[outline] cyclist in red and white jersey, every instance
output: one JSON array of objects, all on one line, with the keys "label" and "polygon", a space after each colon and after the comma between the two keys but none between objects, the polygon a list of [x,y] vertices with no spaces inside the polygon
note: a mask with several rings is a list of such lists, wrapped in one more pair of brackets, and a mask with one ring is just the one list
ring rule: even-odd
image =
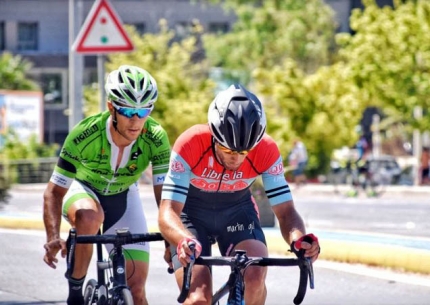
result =
[{"label": "cyclist in red and white jersey", "polygon": [[[235,249],[246,250],[249,256],[269,256],[264,234],[259,221],[257,207],[253,199],[249,188],[258,176],[262,176],[263,184],[273,210],[278,220],[281,232],[286,242],[295,252],[301,248],[305,249],[305,255],[315,261],[320,251],[318,240],[313,234],[306,234],[303,220],[295,209],[289,185],[285,179],[282,159],[277,144],[266,132],[266,117],[261,103],[257,97],[240,85],[232,85],[226,90],[219,93],[209,107],[207,124],[193,126],[180,135],[173,146],[170,162],[170,168],[163,185],[162,199],[159,212],[159,227],[161,232],[171,245],[172,261],[178,285],[182,285],[183,276],[181,267],[190,262],[191,251],[188,246],[191,241],[196,244],[196,255],[211,255],[211,242],[215,240],[223,257],[231,255]],[[212,289],[210,272],[207,267],[194,265],[190,294],[184,304],[211,304]],[[266,275],[266,268],[252,267],[245,273],[245,301],[247,305],[264,304],[266,297],[265,279]]]}]

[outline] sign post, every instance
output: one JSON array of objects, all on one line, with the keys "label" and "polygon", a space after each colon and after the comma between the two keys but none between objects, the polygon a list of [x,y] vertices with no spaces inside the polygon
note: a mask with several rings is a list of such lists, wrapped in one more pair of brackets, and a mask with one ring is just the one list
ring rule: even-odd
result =
[{"label": "sign post", "polygon": [[75,41],[72,46],[72,50],[77,53],[86,54],[97,54],[98,74],[98,78],[100,94],[100,104],[101,112],[105,110],[104,77],[104,54],[119,52],[129,52],[134,50],[134,47],[124,28],[120,19],[108,0],[96,0],[91,9]]}]

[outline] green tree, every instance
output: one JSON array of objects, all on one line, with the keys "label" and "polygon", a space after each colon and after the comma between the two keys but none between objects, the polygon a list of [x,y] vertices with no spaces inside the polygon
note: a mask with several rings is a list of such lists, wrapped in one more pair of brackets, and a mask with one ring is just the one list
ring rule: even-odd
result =
[{"label": "green tree", "polygon": [[250,80],[250,74],[255,68],[262,67],[269,68],[280,65],[287,59],[294,59],[300,68],[307,73],[312,73],[322,65],[330,63],[334,44],[334,36],[336,25],[332,9],[321,0],[298,1],[294,0],[281,0],[250,1],[226,0],[225,4],[227,8],[233,9],[238,18],[231,31],[225,34],[205,35],[204,40],[208,57],[213,65],[221,67],[231,74],[231,79],[237,79],[246,85]]},{"label": "green tree", "polygon": [[36,82],[32,81],[28,76],[28,73],[32,67],[32,63],[18,55],[15,56],[8,52],[4,52],[4,53],[0,55],[0,89],[11,90],[38,90],[39,88]]},{"label": "green tree", "polygon": [[424,109],[430,109],[430,45],[429,35],[430,31],[430,1],[395,1],[395,8],[387,7],[379,8],[373,0],[365,0],[365,10],[354,10],[351,17],[351,28],[355,31],[354,35],[346,34],[339,35],[339,43],[342,47],[340,54],[349,67],[352,80],[360,89],[363,100],[367,105],[378,106],[391,117],[396,117],[416,128],[423,130],[430,130],[430,113],[424,116],[422,120],[416,120],[413,114],[414,108],[418,106]]},{"label": "green tree", "polygon": [[311,175],[316,175],[327,171],[332,152],[335,149],[345,145],[351,146],[355,141],[354,127],[358,124],[365,106],[358,97],[359,92],[349,78],[348,67],[341,63],[321,68],[314,74],[306,75],[293,60],[287,60],[283,65],[269,69],[257,69],[253,75],[257,90],[264,96],[264,101],[269,120],[269,132],[278,142],[283,155],[286,159],[294,138],[301,138],[308,148],[309,154],[309,164],[308,169]]}]

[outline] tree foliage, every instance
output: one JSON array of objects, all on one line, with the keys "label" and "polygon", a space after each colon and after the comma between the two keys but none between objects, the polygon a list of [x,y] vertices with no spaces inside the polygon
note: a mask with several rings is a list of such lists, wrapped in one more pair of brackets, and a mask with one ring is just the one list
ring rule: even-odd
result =
[{"label": "tree foliage", "polygon": [[257,69],[254,74],[254,79],[257,89],[264,97],[266,112],[270,112],[269,131],[278,142],[284,157],[287,157],[292,141],[296,138],[300,138],[306,143],[309,153],[309,169],[314,174],[323,172],[328,169],[329,161],[333,150],[344,145],[351,145],[355,142],[354,126],[358,124],[364,107],[357,95],[354,86],[348,78],[347,67],[340,63],[335,65],[320,68],[316,74],[307,75],[298,68],[294,60],[288,60],[282,66],[271,69]]},{"label": "tree foliage", "polygon": [[39,142],[39,141],[36,135],[31,135],[27,141],[23,142],[19,136],[14,130],[10,129],[7,133],[4,146],[0,152],[0,156],[4,159],[8,160],[29,159],[34,159],[46,157],[50,157],[55,156],[58,149],[59,149],[58,144],[47,145]]},{"label": "tree foliage", "polygon": [[418,106],[426,110],[430,108],[430,50],[430,1],[407,1],[401,4],[397,3],[395,8],[388,7],[379,8],[374,1],[367,0],[365,10],[353,10],[351,18],[351,28],[355,31],[355,35],[345,34],[339,35],[339,43],[342,47],[340,54],[349,67],[352,79],[359,88],[366,104],[380,107],[391,116],[397,117],[411,126],[424,130],[430,129],[430,116],[429,112],[421,121],[414,118],[414,108]]},{"label": "tree foliage", "polygon": [[8,52],[4,52],[4,53],[0,55],[0,89],[11,90],[35,90],[39,89],[37,83],[33,81],[28,77],[28,73],[32,67],[32,63],[24,59],[20,55],[15,55],[15,56]]},{"label": "tree foliage", "polygon": [[224,2],[227,7],[233,8],[238,18],[232,30],[227,34],[206,35],[204,40],[207,54],[213,65],[222,67],[231,74],[231,78],[237,79],[246,85],[250,80],[250,72],[259,67],[269,68],[281,65],[287,59],[293,59],[301,69],[307,73],[314,72],[318,67],[331,61],[334,34],[336,27],[333,11],[321,0],[298,1],[294,0],[239,1],[235,0],[228,1]]}]

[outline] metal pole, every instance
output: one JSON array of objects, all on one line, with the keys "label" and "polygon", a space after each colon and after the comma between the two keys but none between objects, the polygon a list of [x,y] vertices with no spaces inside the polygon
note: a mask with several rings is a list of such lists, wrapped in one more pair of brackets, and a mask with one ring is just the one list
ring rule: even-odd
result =
[{"label": "metal pole", "polygon": [[105,76],[105,70],[104,66],[105,62],[105,55],[101,54],[100,53],[97,57],[98,76],[98,80],[100,96],[100,109],[103,113],[106,109],[106,96],[104,88]]},{"label": "metal pole", "polygon": [[82,92],[83,74],[83,56],[72,51],[72,46],[82,24],[83,3],[82,0],[69,0],[69,93],[68,91],[69,103],[68,111],[69,119],[69,132],[83,117],[83,109],[82,102],[83,96]]},{"label": "metal pole", "polygon": [[376,158],[381,156],[381,145],[380,126],[380,117],[378,114],[374,114],[372,118],[372,140],[373,146],[372,151],[372,155]]},{"label": "metal pole", "polygon": [[[414,172],[414,185],[419,185],[420,181],[420,159],[422,151],[422,147],[421,134],[419,130],[415,129],[413,132],[413,153],[415,161]],[[422,108],[418,106],[417,105],[414,109],[414,113],[413,114],[415,119],[419,120],[422,116]]]}]

